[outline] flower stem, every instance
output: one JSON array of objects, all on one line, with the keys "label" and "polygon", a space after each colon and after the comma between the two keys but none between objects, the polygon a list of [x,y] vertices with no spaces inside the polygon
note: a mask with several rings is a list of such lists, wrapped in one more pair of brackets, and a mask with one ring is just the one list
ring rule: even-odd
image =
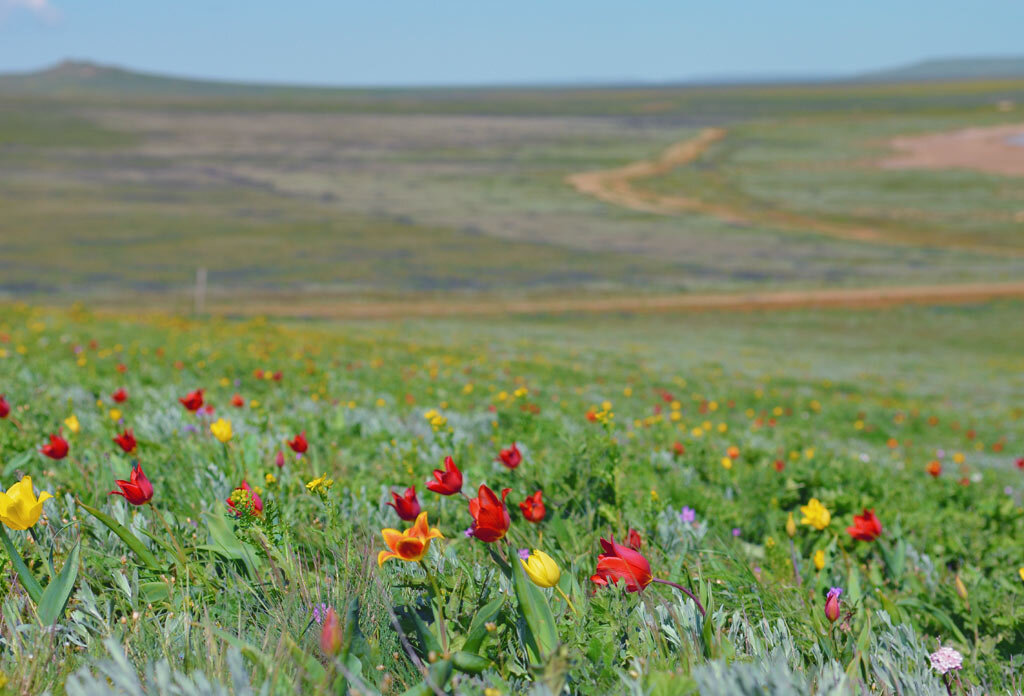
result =
[{"label": "flower stem", "polygon": [[183,549],[179,543],[177,538],[173,533],[162,513],[151,501],[149,505],[153,511],[155,516],[159,519],[166,532],[170,538],[175,548],[178,559],[182,566],[184,571],[187,572],[187,560]]},{"label": "flower stem", "polygon": [[559,595],[566,601],[569,607],[575,615],[578,615],[578,612],[565,592],[557,585],[555,585],[554,588]]},{"label": "flower stem", "polygon": [[448,653],[448,641],[442,596],[437,583],[427,564],[422,559],[418,562],[423,569],[433,590],[438,611],[441,636],[441,645],[446,657]]},{"label": "flower stem", "polygon": [[652,582],[662,584],[673,587],[679,590],[689,597],[695,604],[702,617],[706,616],[705,609],[699,600],[693,592],[687,588],[679,584],[658,578],[652,578]]}]

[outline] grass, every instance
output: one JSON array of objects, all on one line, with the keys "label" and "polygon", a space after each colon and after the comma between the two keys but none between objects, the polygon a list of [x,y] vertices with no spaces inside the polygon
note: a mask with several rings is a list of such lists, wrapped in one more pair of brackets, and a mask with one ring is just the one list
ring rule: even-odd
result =
[{"label": "grass", "polygon": [[[140,693],[137,672],[156,690],[176,680],[182,693],[238,693],[249,686],[272,693],[336,693],[343,680],[363,693],[430,692],[418,665],[434,662],[433,674],[459,694],[518,693],[538,688],[594,693],[753,693],[748,684],[785,683],[789,693],[944,692],[926,657],[941,641],[964,654],[963,685],[983,693],[1019,689],[1024,593],[1018,539],[1023,530],[1021,452],[1019,302],[972,307],[678,318],[522,319],[486,325],[467,321],[348,324],[234,322],[7,307],[0,309],[0,359],[11,416],[0,423],[0,447],[5,489],[25,473],[53,496],[33,532],[7,531],[32,571],[44,584],[69,565],[76,569],[66,608],[47,629],[14,573],[2,574],[1,668],[11,693]],[[512,521],[507,540],[492,545],[462,535],[471,520],[464,500],[427,492],[421,484],[449,453],[464,471],[466,490],[509,487]],[[407,527],[384,502],[410,484],[446,539],[433,541],[425,562],[437,578],[439,596],[417,563],[375,564],[383,527]],[[636,594],[592,586],[601,537],[623,539],[636,529],[655,575],[693,587],[710,617],[674,589],[656,584]],[[503,563],[522,547],[547,550],[562,570],[559,586],[578,614],[553,590],[537,589]],[[137,458],[154,485],[153,505],[136,508],[107,493]],[[324,655],[313,609],[322,603],[339,609],[344,629],[340,656]],[[123,523],[157,559],[154,570],[77,501]],[[264,512],[234,517],[224,501],[243,480],[259,488]],[[855,542],[844,530],[864,507],[876,510],[885,531],[875,542]],[[68,458],[53,462],[35,451],[58,428],[71,441]],[[523,520],[516,503],[541,489],[548,512],[539,525]],[[798,523],[810,498],[821,500],[833,517],[822,531]],[[176,399],[201,386],[213,415],[189,415]],[[825,591],[843,587],[841,619],[832,625],[824,615]],[[510,471],[494,460],[514,440],[524,454],[520,467]],[[127,456],[110,439],[129,426],[140,444]],[[233,437],[224,445],[208,429],[220,417],[231,421]],[[283,443],[304,430],[311,448],[298,458]],[[335,482],[317,494],[305,485],[323,474]],[[785,524],[791,511],[798,525],[791,547]],[[75,433],[62,421],[73,413],[81,424]],[[925,472],[933,459],[942,464],[939,478]],[[682,507],[694,510],[695,524],[680,520]],[[129,394],[119,405],[110,396],[119,386]]]},{"label": "grass", "polygon": [[[0,118],[1,290],[9,297],[78,297],[115,304],[147,292],[184,298],[199,264],[209,268],[211,289],[243,303],[249,295],[324,293],[341,300],[383,294],[501,292],[515,294],[662,292],[889,285],[1016,279],[1023,271],[1015,220],[1020,201],[1011,179],[964,173],[875,171],[865,164],[896,134],[1006,121],[992,106],[1019,93],[1020,82],[975,82],[918,86],[867,85],[567,90],[279,91],[272,101],[250,91],[206,86],[197,93],[142,89],[144,78],[131,89],[125,88],[116,103],[108,92],[61,89],[46,96],[7,83]],[[701,213],[668,217],[626,211],[579,195],[564,181],[567,175],[650,157],[708,124],[726,124],[730,135],[696,164],[643,184],[665,193],[695,195],[747,211],[750,222],[738,226]],[[817,233],[815,222],[876,226],[902,246],[838,240]],[[667,104],[665,112],[648,108],[655,102]]]}]

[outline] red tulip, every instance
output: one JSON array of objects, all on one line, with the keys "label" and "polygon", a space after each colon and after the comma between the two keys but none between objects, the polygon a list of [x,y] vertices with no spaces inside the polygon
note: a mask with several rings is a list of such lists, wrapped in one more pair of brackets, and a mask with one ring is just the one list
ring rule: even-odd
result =
[{"label": "red tulip", "polygon": [[673,444],[673,453],[678,456],[685,454],[686,452],[685,446],[679,441],[675,441]]},{"label": "red tulip", "polygon": [[862,515],[854,515],[853,520],[854,524],[846,529],[849,535],[854,539],[865,541],[872,541],[882,534],[882,526],[873,509],[870,510],[864,509]]},{"label": "red tulip", "polygon": [[61,435],[51,434],[49,443],[43,446],[40,450],[41,453],[50,458],[56,460],[63,459],[67,455],[69,450],[68,443]]},{"label": "red tulip", "polygon": [[451,456],[447,456],[444,461],[445,468],[444,472],[436,468],[433,472],[434,481],[428,480],[425,485],[430,490],[442,495],[454,495],[461,491],[463,483],[463,478],[461,472],[455,464]]},{"label": "red tulip", "polygon": [[263,505],[258,493],[252,490],[247,481],[243,480],[242,485],[235,489],[226,501],[229,506],[234,513],[239,516],[243,515],[243,510],[251,514],[260,515],[263,509]]},{"label": "red tulip", "polygon": [[642,545],[642,536],[634,529],[630,527],[627,537],[627,545],[635,551],[639,551]]},{"label": "red tulip", "polygon": [[281,381],[283,374],[281,371],[276,371],[273,375],[273,380],[276,381]]},{"label": "red tulip", "polygon": [[231,403],[235,408],[243,408],[245,404],[243,397],[237,393],[232,396]]},{"label": "red tulip", "polygon": [[134,505],[142,505],[148,502],[152,499],[154,492],[153,486],[145,475],[140,464],[136,462],[132,468],[129,481],[117,480],[115,482],[121,490],[119,491],[111,491],[110,495],[119,495],[123,497],[130,503]]},{"label": "red tulip", "polygon": [[285,462],[285,458],[283,452],[279,450],[275,457],[275,463],[279,468],[283,468]]},{"label": "red tulip", "polygon": [[10,405],[3,394],[0,394],[0,419],[7,418],[10,412]]},{"label": "red tulip", "polygon": [[125,373],[127,371],[127,367],[124,363],[119,363],[116,367],[117,371],[121,373]]},{"label": "red tulip", "polygon": [[125,453],[130,453],[137,447],[137,442],[134,436],[132,429],[128,429],[113,439],[116,444],[120,446]]},{"label": "red tulip", "polygon": [[933,477],[937,478],[941,473],[942,469],[941,464],[938,460],[932,460],[928,465],[926,469],[929,474]]},{"label": "red tulip", "polygon": [[609,582],[616,584],[620,579],[624,581],[625,587],[628,592],[637,592],[643,589],[652,582],[653,578],[649,563],[643,555],[636,551],[616,543],[613,536],[610,542],[602,538],[600,542],[605,553],[598,556],[598,560],[595,575],[591,576],[591,581],[600,586],[606,586]]},{"label": "red tulip", "polygon": [[[1018,469],[1024,470],[1024,457],[1016,459],[1016,465]],[[4,417],[6,415],[3,411],[2,400],[2,395],[0,395],[0,417]]]},{"label": "red tulip", "polygon": [[469,510],[474,522],[468,533],[485,542],[494,542],[503,538],[509,528],[511,521],[504,500],[511,489],[503,489],[501,501],[490,488],[485,485],[480,485],[478,492],[478,497],[469,501]]},{"label": "red tulip", "polygon": [[197,412],[203,405],[203,389],[198,389],[179,399],[180,403],[190,412]]},{"label": "red tulip", "polygon": [[117,403],[122,403],[127,400],[128,396],[126,391],[123,387],[118,389],[111,394],[111,398]]},{"label": "red tulip", "polygon": [[287,442],[288,446],[296,453],[302,454],[306,452],[308,448],[308,443],[305,435],[305,431],[302,431],[301,433],[295,436],[293,440]]},{"label": "red tulip", "polygon": [[500,450],[498,459],[505,466],[510,469],[514,469],[518,467],[522,459],[522,455],[515,442],[513,442],[510,448]]},{"label": "red tulip", "polygon": [[527,497],[524,501],[519,503],[519,507],[524,518],[531,522],[538,523],[542,521],[546,514],[546,508],[542,499],[542,491],[538,490],[532,495]]},{"label": "red tulip", "polygon": [[391,491],[394,501],[385,504],[394,508],[400,519],[406,521],[415,521],[421,511],[421,507],[416,495],[416,491],[414,486],[406,489],[403,496]]}]

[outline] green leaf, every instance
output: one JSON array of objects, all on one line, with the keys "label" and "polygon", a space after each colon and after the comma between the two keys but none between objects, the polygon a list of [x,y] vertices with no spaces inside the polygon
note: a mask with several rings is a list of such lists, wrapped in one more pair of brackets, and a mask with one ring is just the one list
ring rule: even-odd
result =
[{"label": "green leaf", "polygon": [[537,662],[545,661],[558,644],[558,635],[554,618],[545,596],[527,577],[521,563],[516,558],[516,562],[511,563],[515,590],[521,613],[525,620],[528,631],[528,642],[527,647]]},{"label": "green leaf", "polygon": [[22,585],[28,593],[31,599],[38,604],[42,598],[43,592],[42,587],[31,572],[18,552],[7,534],[6,530],[2,524],[0,524],[0,541],[2,541],[4,547],[14,566]]},{"label": "green leaf", "polygon": [[85,510],[106,526],[126,544],[144,564],[151,570],[158,572],[164,568],[150,550],[145,546],[141,540],[126,527],[104,513],[77,500],[77,506]]},{"label": "green leaf", "polygon": [[454,668],[462,672],[472,674],[479,674],[492,665],[490,660],[477,654],[464,651],[457,651],[452,657]]},{"label": "green leaf", "polygon": [[37,610],[40,620],[44,626],[51,626],[59,619],[71,595],[78,574],[80,547],[80,542],[76,541],[60,572],[47,586],[38,604]]},{"label": "green leaf", "polygon": [[949,615],[937,607],[914,598],[905,598],[900,600],[896,603],[902,607],[907,606],[912,607],[929,614],[933,617],[948,630],[955,635],[960,642],[964,644],[969,644],[969,642],[953,621]]},{"label": "green leaf", "polygon": [[24,452],[7,463],[3,470],[3,477],[6,478],[16,470],[21,469],[28,463],[35,454],[35,450],[31,449]]},{"label": "green leaf", "polygon": [[504,595],[500,595],[494,600],[493,600],[481,608],[474,617],[471,623],[467,638],[463,646],[463,650],[474,653],[478,652],[487,634],[486,624],[494,619],[498,614],[505,600]]}]

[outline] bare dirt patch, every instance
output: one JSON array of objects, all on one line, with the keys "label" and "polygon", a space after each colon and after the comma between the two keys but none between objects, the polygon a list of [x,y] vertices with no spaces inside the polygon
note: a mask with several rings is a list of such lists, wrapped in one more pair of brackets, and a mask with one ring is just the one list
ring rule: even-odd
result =
[{"label": "bare dirt patch", "polygon": [[472,301],[354,301],[311,303],[300,300],[292,302],[261,301],[250,307],[244,303],[210,303],[210,312],[216,315],[251,315],[343,319],[380,319],[547,314],[674,313],[718,311],[755,311],[829,307],[872,308],[911,304],[962,304],[1004,299],[1024,298],[1024,282],[917,286],[794,290],[741,293],[702,293],[648,296],[541,298],[514,300]]},{"label": "bare dirt patch", "polygon": [[889,144],[897,152],[878,163],[883,169],[963,169],[1010,176],[1024,176],[1024,140],[1018,144],[1013,140],[1024,137],[1024,124],[979,128],[971,128],[949,132],[900,137],[890,140]]}]

